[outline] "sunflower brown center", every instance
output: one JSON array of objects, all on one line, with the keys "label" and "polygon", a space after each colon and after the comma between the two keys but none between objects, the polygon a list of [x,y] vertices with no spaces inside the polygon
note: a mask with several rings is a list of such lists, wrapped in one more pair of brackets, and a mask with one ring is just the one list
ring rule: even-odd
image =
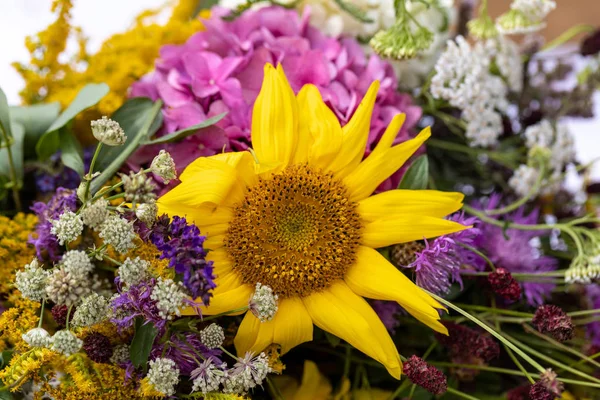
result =
[{"label": "sunflower brown center", "polygon": [[236,207],[224,241],[226,250],[233,262],[233,267],[243,278],[244,283],[254,285],[258,282],[269,286],[282,298],[297,296],[303,297],[326,288],[334,281],[343,277],[347,269],[354,263],[361,236],[361,225],[356,203],[349,201],[345,186],[331,175],[312,169],[304,164],[287,167],[283,172],[265,180],[248,189],[244,201]]}]

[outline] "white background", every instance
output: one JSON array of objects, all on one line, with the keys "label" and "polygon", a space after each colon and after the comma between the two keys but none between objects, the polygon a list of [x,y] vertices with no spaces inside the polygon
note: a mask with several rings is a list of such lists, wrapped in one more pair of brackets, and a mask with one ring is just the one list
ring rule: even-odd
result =
[{"label": "white background", "polygon": [[[10,104],[19,104],[18,92],[23,86],[23,81],[9,64],[14,61],[28,61],[28,53],[24,45],[24,40],[26,36],[34,34],[43,29],[54,20],[54,16],[50,13],[51,0],[0,0],[0,86],[6,94]],[[165,3],[165,0],[74,0],[75,5],[72,11],[74,25],[83,27],[85,34],[90,38],[88,48],[93,52],[97,49],[104,39],[115,33],[120,32],[129,27],[136,15],[142,10],[157,7]],[[600,156],[600,95],[596,95],[596,108],[597,119],[593,120],[573,120],[568,122],[575,137],[579,160],[586,163]],[[595,165],[593,176],[600,180],[600,162]]]}]

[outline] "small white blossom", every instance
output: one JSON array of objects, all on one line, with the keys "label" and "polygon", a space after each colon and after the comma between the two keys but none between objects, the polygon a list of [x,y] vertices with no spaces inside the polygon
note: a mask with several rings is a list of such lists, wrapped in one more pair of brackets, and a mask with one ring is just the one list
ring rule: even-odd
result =
[{"label": "small white blossom", "polygon": [[511,9],[519,11],[525,15],[527,15],[532,21],[539,22],[546,18],[549,13],[556,8],[556,2],[553,0],[513,0],[510,7]]},{"label": "small white blossom", "polygon": [[136,208],[135,213],[137,218],[149,227],[153,226],[157,218],[158,208],[155,201],[148,201],[148,202],[141,204]]},{"label": "small white blossom", "polygon": [[65,243],[69,243],[77,239],[81,234],[83,230],[83,223],[82,218],[71,211],[67,210],[59,216],[58,220],[52,220],[51,223],[52,224],[51,233],[55,235],[59,240],[60,245],[64,245]]},{"label": "small white blossom", "polygon": [[191,376],[193,383],[192,392],[196,392],[200,391],[204,394],[217,391],[221,383],[223,383],[227,376],[226,363],[222,363],[221,365],[214,365],[212,356],[202,362],[199,367],[192,371]]},{"label": "small white blossom", "polygon": [[144,260],[139,257],[132,259],[128,257],[118,269],[120,281],[127,286],[135,285],[151,277],[149,270],[150,264],[148,261]]},{"label": "small white blossom", "polygon": [[93,271],[94,267],[85,251],[77,250],[68,250],[63,256],[60,262],[64,267],[65,271],[69,272],[73,274],[86,275]]},{"label": "small white blossom", "polygon": [[559,124],[556,130],[556,134],[554,143],[552,147],[551,165],[556,170],[562,170],[566,165],[574,160],[576,155],[575,144],[574,137],[565,124]]},{"label": "small white blossom", "polygon": [[149,362],[149,369],[147,374],[148,382],[159,392],[167,396],[172,396],[175,392],[175,387],[179,382],[179,374],[180,372],[173,360],[165,358],[157,358]]},{"label": "small white blossom", "polygon": [[122,364],[126,362],[130,359],[130,353],[129,346],[124,344],[122,344],[114,347],[113,352],[113,354],[110,359],[111,363],[119,365],[120,364]]},{"label": "small white blossom", "polygon": [[74,327],[87,327],[103,321],[108,317],[110,310],[110,303],[106,298],[96,293],[93,293],[83,299],[81,303],[77,308],[73,316],[72,322],[71,322]]},{"label": "small white blossom", "polygon": [[69,356],[79,351],[83,345],[83,341],[75,336],[73,333],[67,330],[61,330],[56,332],[52,338],[52,349],[57,352],[65,355]]},{"label": "small white blossom", "polygon": [[539,176],[538,170],[534,168],[527,165],[522,164],[515,171],[513,175],[508,182],[509,186],[515,191],[515,193],[521,197],[525,197],[531,190],[534,186]]},{"label": "small white blossom", "polygon": [[207,348],[212,349],[222,346],[225,336],[224,332],[222,327],[215,323],[212,323],[200,332],[200,337],[201,341]]},{"label": "small white blossom", "polygon": [[278,296],[273,293],[272,289],[268,286],[257,283],[255,291],[249,303],[249,310],[262,322],[266,322],[272,320],[276,313],[278,308]]},{"label": "small white blossom", "polygon": [[46,288],[46,294],[50,300],[59,305],[63,305],[70,306],[78,303],[91,292],[90,285],[90,280],[84,275],[74,274],[66,270],[63,265],[54,269],[48,281],[48,284]]},{"label": "small white blossom", "polygon": [[31,347],[38,347],[47,348],[52,345],[52,338],[46,330],[42,328],[34,328],[22,335],[22,339]]},{"label": "small white blossom", "polygon": [[109,146],[119,146],[124,144],[127,139],[125,133],[119,124],[119,123],[104,116],[100,119],[91,122],[91,127],[93,135],[99,142]]},{"label": "small white blossom", "polygon": [[95,230],[99,229],[100,227],[108,217],[109,213],[108,207],[109,205],[108,201],[104,199],[98,199],[93,203],[85,207],[81,212],[82,219],[84,224]]},{"label": "small white blossom", "polygon": [[150,167],[151,171],[162,179],[165,184],[167,184],[172,180],[177,178],[176,166],[170,154],[164,150],[160,150],[159,154],[154,158],[152,162]]},{"label": "small white blossom", "polygon": [[26,265],[24,271],[18,271],[16,274],[15,285],[22,294],[23,297],[33,301],[40,301],[45,297],[46,291],[46,286],[51,273],[41,268],[37,259],[33,259],[31,263]]},{"label": "small white blossom", "polygon": [[132,224],[116,215],[111,215],[102,226],[99,235],[104,241],[106,243],[113,246],[117,252],[124,254],[128,252],[131,248],[135,247],[133,240],[136,236]]},{"label": "small white blossom", "polygon": [[268,359],[264,352],[252,359],[253,353],[247,352],[243,358],[239,358],[237,363],[230,369],[227,377],[224,383],[224,393],[244,393],[261,384],[271,370],[268,363]]},{"label": "small white blossom", "polygon": [[152,291],[151,299],[157,301],[157,308],[162,319],[172,319],[174,315],[181,315],[181,308],[184,307],[187,296],[183,291],[183,287],[181,283],[175,283],[173,280],[169,279],[158,278],[158,280]]},{"label": "small white blossom", "polygon": [[125,199],[129,202],[134,202],[136,205],[155,200],[156,196],[154,192],[156,187],[151,178],[141,171],[138,173],[131,171],[128,175],[124,174],[120,174],[121,179],[124,187]]},{"label": "small white blossom", "polygon": [[524,133],[526,144],[528,148],[532,148],[536,146],[544,148],[549,148],[553,142],[554,134],[554,130],[550,122],[544,119],[537,124],[529,126]]}]

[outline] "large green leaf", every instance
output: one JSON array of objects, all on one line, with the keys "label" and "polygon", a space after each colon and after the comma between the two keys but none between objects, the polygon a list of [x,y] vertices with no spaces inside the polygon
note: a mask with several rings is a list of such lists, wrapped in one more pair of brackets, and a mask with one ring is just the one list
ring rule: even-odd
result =
[{"label": "large green leaf", "polygon": [[[12,139],[12,145],[10,146],[13,163],[17,174],[18,184],[20,185],[24,175],[23,164],[23,143],[25,135],[25,130],[22,124],[13,122],[11,123]],[[0,175],[3,175],[9,178],[12,178],[11,170],[9,161],[8,150],[7,148],[0,148]]]},{"label": "large green leaf", "polygon": [[[12,133],[10,123],[10,116],[8,104],[6,96],[0,87],[0,129],[5,133],[8,138],[12,137]],[[3,135],[0,135],[0,148],[5,139]]]},{"label": "large green leaf", "polygon": [[107,181],[115,174],[127,159],[140,145],[144,141],[155,133],[162,123],[162,115],[160,111],[162,104],[160,100],[153,104],[151,100],[147,98],[132,98],[125,103],[115,112],[111,118],[119,123],[127,136],[127,140],[124,145],[112,147],[108,146],[103,146],[96,162],[97,168],[96,170],[102,173],[92,181],[90,190],[92,194],[96,193],[102,186]]},{"label": "large green leaf", "polygon": [[406,171],[398,188],[401,189],[422,190],[427,188],[429,180],[429,170],[428,159],[426,155],[422,155],[416,159]]},{"label": "large green leaf", "polygon": [[60,140],[61,160],[64,165],[76,171],[81,177],[85,172],[81,146],[73,134],[65,129],[61,129],[59,134]]},{"label": "large green leaf", "polygon": [[227,115],[227,111],[216,116],[210,118],[196,125],[180,130],[171,133],[152,140],[148,140],[143,143],[145,145],[161,144],[166,143],[179,141],[189,136],[197,134],[201,134],[203,129],[207,128],[217,123]]},{"label": "large green leaf", "polygon": [[35,156],[35,145],[41,136],[52,124],[58,117],[60,110],[60,105],[57,101],[53,103],[39,104],[28,106],[14,106],[10,107],[10,115],[11,121],[17,122],[23,125],[25,129],[24,150],[24,156],[26,160]]},{"label": "large green leaf", "polygon": [[144,324],[143,319],[138,317],[135,322],[135,333],[130,348],[130,357],[132,362],[135,367],[141,367],[145,368],[155,339],[158,332],[152,323],[148,322]]},{"label": "large green leaf", "polygon": [[74,100],[57,118],[40,138],[36,145],[36,151],[40,159],[46,159],[56,152],[59,148],[60,141],[59,134],[59,130],[69,123],[73,118],[81,112],[97,104],[109,91],[108,85],[102,83],[100,84],[89,84],[81,89]]}]

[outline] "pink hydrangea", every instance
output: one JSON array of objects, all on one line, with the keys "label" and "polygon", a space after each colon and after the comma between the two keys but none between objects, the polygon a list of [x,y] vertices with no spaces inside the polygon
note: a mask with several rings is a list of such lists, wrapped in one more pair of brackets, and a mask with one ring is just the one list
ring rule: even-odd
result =
[{"label": "pink hydrangea", "polygon": [[[251,111],[263,79],[263,67],[265,63],[282,64],[293,89],[297,93],[303,85],[311,83],[318,87],[325,101],[338,117],[343,126],[349,120],[373,80],[379,80],[381,85],[373,113],[369,139],[365,155],[369,153],[395,114],[406,113],[406,121],[396,140],[397,144],[409,138],[409,133],[421,117],[421,109],[413,104],[410,96],[397,91],[397,80],[391,65],[375,55],[367,55],[356,39],[328,37],[309,24],[309,12],[300,15],[295,11],[273,6],[247,12],[231,22],[221,18],[227,12],[222,9],[214,8],[210,19],[204,21],[206,30],[193,35],[184,45],[163,45],[154,72],[144,77],[131,88],[131,97],[146,96],[154,100],[161,99],[164,103],[163,111],[164,123],[157,135],[163,135],[194,125],[223,112],[228,114],[213,128],[187,138],[181,142],[167,145],[165,149],[172,154],[180,171],[198,156],[208,156],[219,152],[243,150],[250,146]],[[146,147],[137,152],[129,164],[133,169],[150,162],[157,149]],[[401,174],[397,173],[379,189],[388,189],[397,184]]]}]

